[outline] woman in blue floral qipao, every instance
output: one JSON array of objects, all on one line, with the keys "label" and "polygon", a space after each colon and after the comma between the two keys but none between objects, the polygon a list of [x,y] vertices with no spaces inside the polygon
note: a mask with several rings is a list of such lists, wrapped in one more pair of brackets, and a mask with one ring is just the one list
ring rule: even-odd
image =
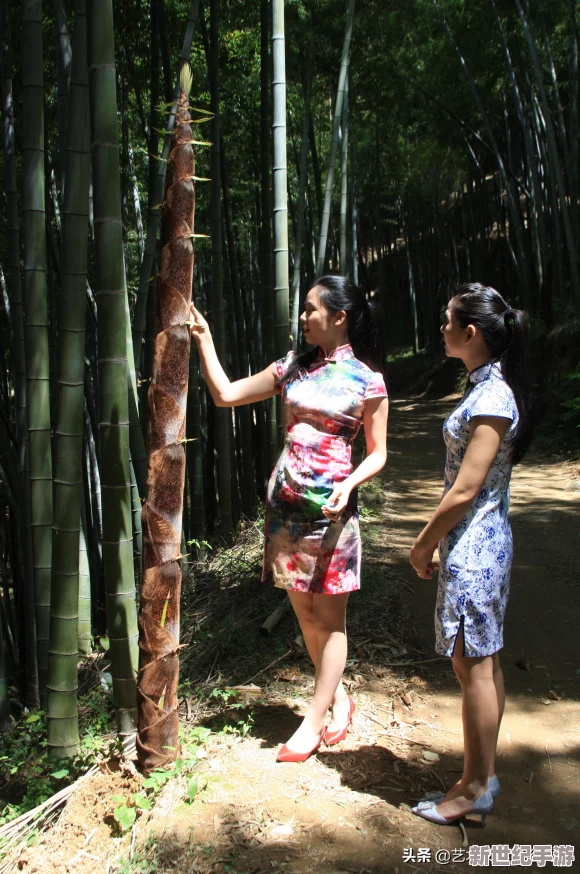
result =
[{"label": "woman in blue floral qipao", "polygon": [[495,755],[505,696],[499,652],[503,645],[503,620],[508,597],[512,554],[512,537],[508,514],[511,470],[527,450],[532,436],[531,393],[525,347],[526,319],[523,312],[511,308],[496,290],[477,284],[462,285],[448,305],[445,324],[441,327],[447,356],[462,359],[469,372],[468,386],[464,397],[445,422],[443,430],[447,451],[444,492],[441,503],[411,549],[410,561],[419,576],[430,580],[437,565],[432,561],[435,548],[439,548],[440,565],[435,619],[437,652],[450,657],[463,694],[464,764],[461,780],[446,793],[431,793],[412,810],[418,815],[439,824],[449,824],[472,812],[482,814],[482,823],[500,789],[495,772]]}]

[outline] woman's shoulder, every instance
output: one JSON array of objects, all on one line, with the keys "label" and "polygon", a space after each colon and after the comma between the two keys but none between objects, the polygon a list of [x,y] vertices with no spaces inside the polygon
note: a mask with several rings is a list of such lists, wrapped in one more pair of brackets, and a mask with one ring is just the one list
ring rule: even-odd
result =
[{"label": "woman's shoulder", "polygon": [[365,363],[354,357],[352,361],[357,371],[357,375],[364,393],[365,400],[375,397],[388,397],[384,375],[380,372],[374,370]]},{"label": "woman's shoulder", "polygon": [[503,376],[499,366],[494,365],[485,379],[477,383],[466,397],[465,406],[469,418],[479,415],[496,416],[513,419],[517,418],[517,406],[513,392]]}]

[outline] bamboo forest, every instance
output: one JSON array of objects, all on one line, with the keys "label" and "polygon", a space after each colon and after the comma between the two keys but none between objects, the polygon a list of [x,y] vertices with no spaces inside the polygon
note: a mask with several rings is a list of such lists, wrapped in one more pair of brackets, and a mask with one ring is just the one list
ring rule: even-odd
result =
[{"label": "bamboo forest", "polygon": [[[574,0],[0,0],[3,207],[0,218],[0,872],[143,874],[158,872],[336,872],[465,871],[469,865],[529,864],[574,867],[574,834],[580,834],[580,669],[576,636],[580,613],[580,158],[579,7]],[[507,325],[526,311],[535,432],[530,451],[512,473],[511,498],[514,556],[502,662],[507,692],[505,715],[495,667],[497,769],[465,810],[437,813],[433,793],[469,784],[469,695],[456,650],[435,649],[433,562],[420,574],[412,554],[450,481],[451,415],[478,379],[473,349],[488,334],[457,316],[452,301],[467,282],[497,290]],[[362,585],[348,606],[348,651],[333,682],[329,723],[302,758],[275,758],[280,745],[301,737],[325,686],[325,647],[345,630],[318,589],[269,582],[268,545],[280,536],[275,491],[283,474],[282,505],[306,491],[328,529],[332,486],[319,498],[316,463],[299,483],[285,473],[299,390],[312,406],[296,433],[331,428],[315,421],[318,384],[309,371],[339,373],[359,357],[379,387],[353,427],[353,465],[369,471],[354,483],[358,559],[343,558],[340,573],[358,573],[362,545]],[[382,324],[357,350],[347,305],[325,305],[338,278]],[[490,791],[496,804],[482,838],[466,814],[478,812]],[[468,621],[462,613],[463,662],[487,664],[495,650],[466,652]],[[378,420],[389,409],[387,449],[376,469]],[[318,346],[287,384],[281,363]],[[349,452],[353,402],[337,433]],[[371,365],[373,343],[386,350],[385,368]],[[504,429],[470,500],[483,487]],[[288,547],[287,574],[304,556]],[[443,562],[443,538],[465,510],[436,537]],[[493,413],[475,413],[474,423],[492,421]],[[348,695],[346,728],[337,716]]]}]

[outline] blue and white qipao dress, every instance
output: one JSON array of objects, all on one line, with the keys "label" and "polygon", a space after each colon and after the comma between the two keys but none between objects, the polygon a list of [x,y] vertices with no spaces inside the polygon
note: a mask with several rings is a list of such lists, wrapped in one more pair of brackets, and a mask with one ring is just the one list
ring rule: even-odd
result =
[{"label": "blue and white qipao dress", "polygon": [[443,432],[447,450],[444,494],[450,489],[456,480],[467,447],[471,419],[477,416],[508,418],[512,423],[503,438],[497,454],[480,491],[466,515],[439,543],[440,565],[435,621],[437,653],[449,656],[453,654],[456,637],[462,625],[464,629],[465,656],[480,657],[493,654],[503,647],[503,621],[508,598],[513,549],[511,528],[508,515],[510,497],[509,488],[512,469],[511,451],[518,420],[518,411],[513,393],[503,378],[499,363],[488,363],[470,373],[468,390],[458,406],[444,422]]}]

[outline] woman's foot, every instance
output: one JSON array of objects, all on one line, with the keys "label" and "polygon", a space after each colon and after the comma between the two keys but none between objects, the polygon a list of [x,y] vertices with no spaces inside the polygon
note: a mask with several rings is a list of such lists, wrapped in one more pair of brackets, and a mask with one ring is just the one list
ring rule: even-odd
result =
[{"label": "woman's foot", "polygon": [[[440,790],[427,792],[421,799],[421,801],[434,801],[439,804],[446,796],[451,797],[454,791],[458,791],[458,787],[460,786],[460,781],[457,782],[453,788],[446,793]],[[499,796],[501,789],[498,777],[494,774],[488,778],[487,787],[490,791],[492,798],[495,799]]]},{"label": "woman's foot", "polygon": [[[459,782],[449,790],[449,792],[438,800],[430,800],[420,802],[413,811],[419,813],[428,806],[436,807],[437,814],[446,819],[454,821],[473,812],[474,804],[476,808],[481,806],[480,799],[484,799],[484,807],[485,805],[485,800],[488,796],[493,807],[493,798],[489,789],[485,787],[481,787],[474,794],[464,787]],[[475,812],[481,812],[477,808]]]},{"label": "woman's foot", "polygon": [[351,718],[351,703],[354,711],[354,703],[349,695],[342,688],[340,693],[337,691],[332,703],[332,712],[331,719],[326,729],[327,734],[333,734],[343,729],[348,725]]},{"label": "woman's foot", "polygon": [[324,726],[318,732],[304,720],[297,730],[280,750],[277,757],[277,761],[303,761],[310,755],[317,750],[322,742],[324,731]]},{"label": "woman's foot", "polygon": [[347,734],[348,729],[352,722],[352,718],[355,710],[355,705],[353,699],[347,695],[348,709],[346,714],[346,718],[343,722],[341,727],[336,730],[331,730],[332,720],[330,726],[326,728],[324,735],[324,741],[327,746],[330,746],[339,743],[345,739]]},{"label": "woman's foot", "polygon": [[471,814],[481,814],[481,825],[484,826],[487,814],[493,812],[493,800],[489,788],[474,798],[468,798],[462,795],[450,800],[445,800],[440,803],[433,801],[423,801],[412,809],[413,813],[431,822],[442,825],[450,825]]}]

